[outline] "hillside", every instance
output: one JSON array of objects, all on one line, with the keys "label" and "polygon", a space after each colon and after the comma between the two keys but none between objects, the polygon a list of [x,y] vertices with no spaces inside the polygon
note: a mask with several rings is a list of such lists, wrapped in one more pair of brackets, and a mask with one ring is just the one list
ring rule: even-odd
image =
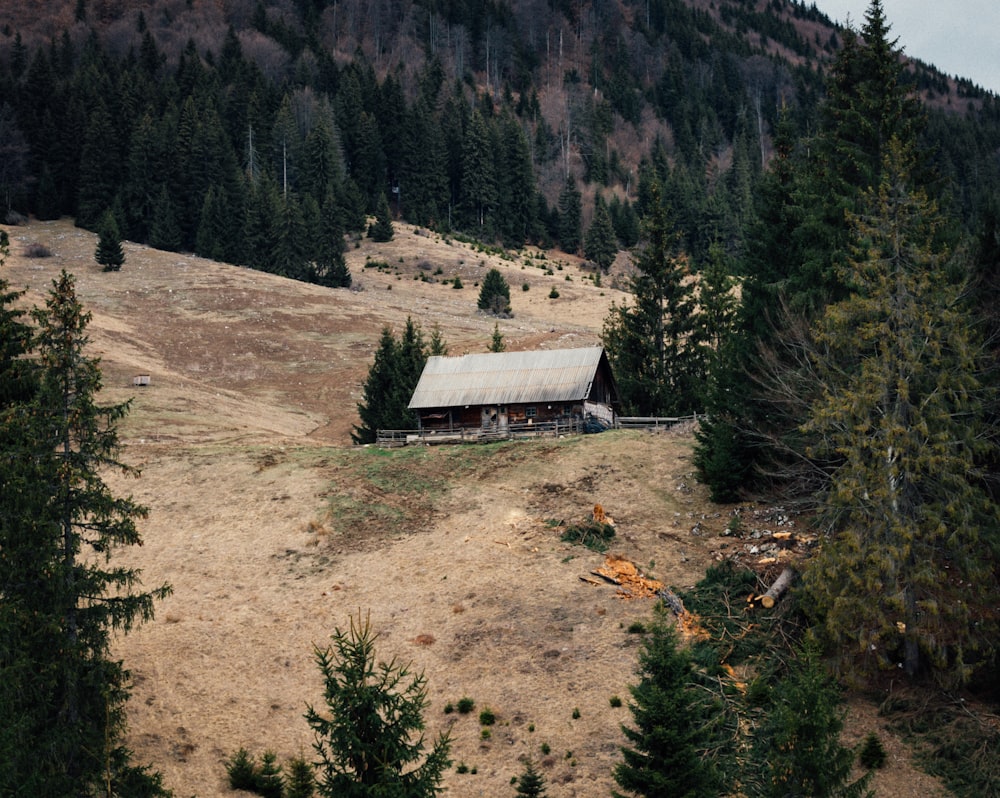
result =
[{"label": "hillside", "polygon": [[[121,640],[118,651],[132,672],[136,691],[129,705],[130,739],[141,762],[153,762],[177,796],[228,796],[223,761],[241,746],[286,757],[311,752],[304,705],[322,700],[311,648],[361,610],[381,633],[379,656],[409,661],[429,679],[428,731],[453,728],[453,759],[477,772],[446,775],[448,794],[462,798],[511,794],[521,754],[540,760],[552,798],[607,796],[628,711],[609,707],[612,694],[627,698],[639,640],[625,630],[650,612],[649,602],[617,599],[612,589],[581,580],[603,557],[560,541],[556,521],[578,522],[599,502],[619,524],[615,550],[675,588],[691,587],[712,561],[734,554],[753,562],[751,543],[718,536],[733,509],[710,505],[691,474],[689,430],[666,434],[626,432],[527,443],[382,452],[347,445],[359,391],[383,324],[399,328],[410,315],[427,330],[438,323],[452,353],[486,349],[495,320],[475,314],[475,277],[492,264],[506,271],[515,315],[499,325],[511,349],[594,344],[608,305],[623,295],[585,280],[575,262],[551,263],[553,274],[524,261],[504,261],[399,224],[395,241],[376,250],[367,238],[348,252],[358,291],[324,289],[254,271],[128,244],[123,271],[105,275],[93,261],[94,236],[61,221],[13,228],[6,277],[36,304],[61,267],[77,275],[79,296],[92,314],[90,351],[101,355],[107,401],[135,397],[134,410],[123,425],[124,460],[143,469],[140,481],[109,480],[151,508],[142,548],[127,555],[143,569],[148,586],[170,581],[175,593],[158,607],[156,620]],[[854,700],[848,740],[879,727],[891,758],[876,787],[880,796],[942,795],[934,781],[912,769],[905,746],[885,731],[870,705]],[[443,706],[466,695],[497,712],[499,721],[486,741],[474,716],[444,715]],[[748,531],[776,524],[775,509],[745,507]],[[23,255],[32,242],[49,246],[53,257],[33,260]],[[442,279],[460,273],[465,289],[413,278]],[[363,268],[366,258],[393,264],[392,271]],[[132,388],[137,373],[150,374],[148,388]]]}]

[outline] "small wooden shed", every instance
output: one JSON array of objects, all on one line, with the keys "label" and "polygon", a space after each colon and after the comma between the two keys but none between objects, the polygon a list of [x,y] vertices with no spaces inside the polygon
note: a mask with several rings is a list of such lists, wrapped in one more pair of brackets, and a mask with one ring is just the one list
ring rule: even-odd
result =
[{"label": "small wooden shed", "polygon": [[513,426],[566,425],[608,427],[613,425],[619,397],[608,359],[602,347],[475,354],[454,357],[429,357],[408,407],[417,412],[421,431],[452,431],[460,429],[506,430]]}]

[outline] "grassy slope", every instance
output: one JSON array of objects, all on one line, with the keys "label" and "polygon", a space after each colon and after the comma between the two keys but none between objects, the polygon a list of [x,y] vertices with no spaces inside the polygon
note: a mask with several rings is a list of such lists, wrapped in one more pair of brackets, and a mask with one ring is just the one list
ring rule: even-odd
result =
[{"label": "grassy slope", "polygon": [[[141,481],[109,480],[150,507],[143,548],[123,555],[143,568],[148,585],[169,581],[176,589],[149,624],[120,641],[118,650],[136,677],[130,707],[131,741],[141,759],[155,764],[177,796],[227,795],[223,762],[236,748],[274,749],[282,759],[311,750],[303,708],[322,699],[311,649],[361,609],[381,632],[380,654],[409,661],[429,678],[428,730],[452,729],[454,758],[477,773],[447,775],[451,796],[508,795],[522,755],[540,762],[553,796],[607,796],[627,711],[609,706],[633,679],[637,640],[624,630],[650,608],[580,580],[603,558],[561,542],[554,521],[580,522],[599,501],[619,524],[614,548],[677,589],[693,585],[709,562],[735,554],[751,559],[748,542],[719,537],[730,510],[709,505],[691,473],[689,432],[653,435],[633,431],[516,445],[383,451],[348,447],[358,392],[383,324],[399,329],[410,314],[427,330],[438,323],[454,354],[487,349],[495,320],[475,314],[476,280],[495,264],[509,277],[515,316],[499,324],[510,348],[592,345],[609,304],[624,295],[587,283],[574,260],[501,259],[399,225],[396,240],[376,251],[367,239],[349,252],[358,291],[329,291],[234,267],[129,245],[123,272],[103,275],[93,261],[94,237],[64,221],[9,229],[13,246],[6,277],[36,304],[60,267],[76,273],[80,297],[93,314],[90,351],[101,356],[109,400],[135,396],[134,411],[124,424],[125,460],[144,469]],[[890,769],[880,777],[879,795],[934,795],[937,786],[910,768],[904,747],[892,738]],[[474,715],[444,715],[442,708],[466,695],[497,712],[499,721],[486,741]],[[853,738],[879,723],[861,702],[853,707]],[[30,261],[21,254],[34,241],[50,247],[54,257]],[[136,373],[150,373],[152,385],[139,391],[130,384]],[[387,270],[362,268],[367,257],[391,264]],[[747,534],[770,520],[748,514]],[[458,291],[442,281],[455,275],[466,287]],[[560,300],[547,299],[550,286],[559,286]]]}]

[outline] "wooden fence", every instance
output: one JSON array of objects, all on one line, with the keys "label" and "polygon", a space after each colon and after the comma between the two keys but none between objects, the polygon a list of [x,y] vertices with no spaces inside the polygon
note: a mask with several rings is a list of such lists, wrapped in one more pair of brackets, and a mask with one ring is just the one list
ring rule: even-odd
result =
[{"label": "wooden fence", "polygon": [[[482,443],[543,437],[555,437],[599,430],[586,428],[587,422],[576,419],[567,419],[563,421],[511,424],[504,429],[473,427],[465,427],[446,430],[381,430],[377,431],[376,446],[390,448],[411,445],[429,445],[463,443]],[[616,417],[615,428],[628,429],[664,429],[700,418],[697,414],[692,416],[678,417]]]}]

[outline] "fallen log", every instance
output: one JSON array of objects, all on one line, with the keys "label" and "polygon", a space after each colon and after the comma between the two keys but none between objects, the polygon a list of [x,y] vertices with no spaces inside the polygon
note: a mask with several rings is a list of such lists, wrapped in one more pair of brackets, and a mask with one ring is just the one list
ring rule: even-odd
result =
[{"label": "fallen log", "polygon": [[664,586],[657,594],[661,601],[670,608],[674,615],[679,617],[685,614],[686,610],[680,597]]},{"label": "fallen log", "polygon": [[775,604],[787,590],[795,579],[796,573],[794,569],[790,567],[786,567],[765,593],[759,597],[759,601],[760,605],[767,609],[773,608]]}]

